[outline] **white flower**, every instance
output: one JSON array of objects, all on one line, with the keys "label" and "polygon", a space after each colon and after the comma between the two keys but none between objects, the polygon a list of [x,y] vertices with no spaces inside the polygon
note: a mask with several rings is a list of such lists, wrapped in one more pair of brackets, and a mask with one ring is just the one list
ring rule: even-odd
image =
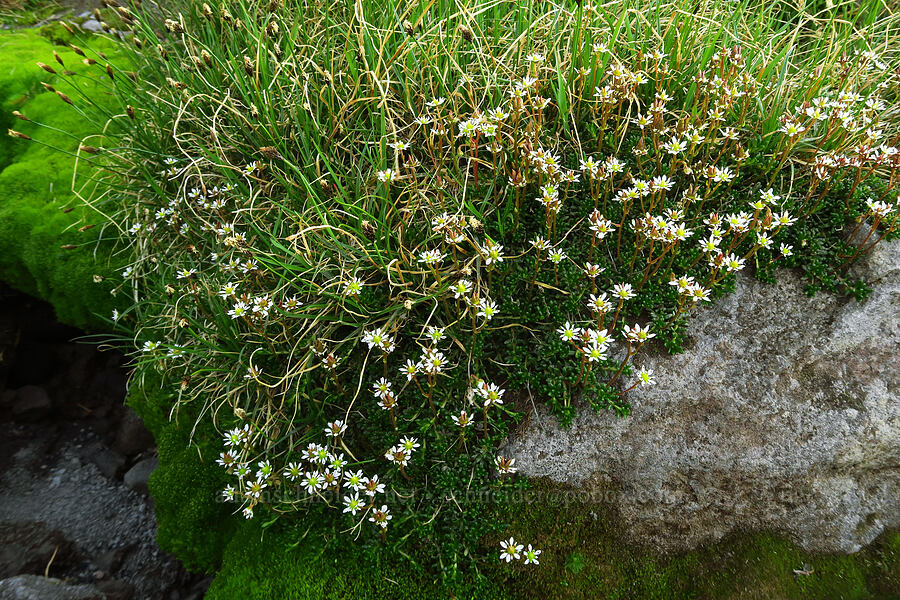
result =
[{"label": "white flower", "polygon": [[363,472],[359,470],[355,472],[349,471],[344,474],[345,479],[344,482],[344,486],[349,489],[355,491],[359,491],[363,490],[365,486]]},{"label": "white flower", "polygon": [[322,476],[317,473],[306,471],[305,477],[301,483],[301,486],[305,488],[309,494],[313,494],[317,490],[321,489],[324,483]]},{"label": "white flower", "polygon": [[580,336],[582,331],[581,328],[577,327],[573,325],[567,321],[560,327],[557,330],[560,336],[560,339],[564,341],[571,341]]},{"label": "white flower", "polygon": [[626,338],[631,341],[642,343],[656,336],[655,334],[650,332],[650,326],[648,325],[642,328],[639,324],[636,324],[632,327],[626,326],[624,330]]},{"label": "white flower", "polygon": [[343,501],[345,506],[343,513],[351,513],[354,517],[364,506],[364,502],[360,498],[358,493],[354,493],[352,496],[348,495],[344,497]]},{"label": "white flower", "polygon": [[725,264],[727,272],[733,272],[738,271],[743,269],[744,267],[745,260],[736,256],[733,252],[725,260]]},{"label": "white flower", "polygon": [[369,521],[374,523],[381,528],[386,529],[388,525],[388,523],[392,518],[388,508],[386,505],[382,505],[380,509],[373,509],[372,515],[369,517]]},{"label": "white flower", "polygon": [[388,183],[392,181],[396,178],[395,172],[391,169],[386,169],[377,172],[376,177],[380,182],[384,183]]},{"label": "white flower", "polygon": [[464,409],[457,415],[451,415],[451,418],[458,427],[464,428],[473,425],[474,423],[472,419]]},{"label": "white flower", "polygon": [[472,288],[472,284],[469,280],[461,279],[454,285],[452,289],[454,294],[454,298],[457,299],[464,297],[470,292]]},{"label": "white flower", "polygon": [[348,463],[348,461],[344,459],[343,453],[332,455],[329,465],[334,473],[339,477],[344,468]]},{"label": "white flower", "polygon": [[420,445],[417,438],[411,437],[405,437],[400,440],[399,446],[403,448],[403,450],[409,454],[416,449],[420,447]]},{"label": "white flower", "polygon": [[388,334],[380,327],[379,327],[372,330],[364,332],[361,340],[368,345],[369,349],[371,349],[377,346],[385,352],[388,353],[392,352],[394,348],[394,342],[393,337]]},{"label": "white flower", "polygon": [[222,492],[222,496],[224,500],[229,501],[234,501],[236,490],[232,485],[227,485]]},{"label": "white flower", "polygon": [[336,421],[328,423],[324,430],[326,436],[331,437],[337,437],[344,433],[347,429],[347,425],[341,420],[336,420]]},{"label": "white flower", "polygon": [[426,332],[425,337],[427,338],[434,344],[446,338],[444,334],[444,328],[441,328],[433,326],[428,326]]},{"label": "white flower", "polygon": [[361,293],[363,284],[362,280],[358,277],[354,276],[349,280],[345,282],[344,294],[347,296],[357,296]]},{"label": "white flower", "polygon": [[622,283],[614,285],[612,292],[613,296],[617,297],[622,301],[630,299],[635,297],[637,295],[633,291],[631,284],[627,283]]},{"label": "white flower", "polygon": [[411,381],[418,373],[420,369],[420,365],[416,363],[409,359],[407,359],[406,363],[399,368],[399,371],[407,377],[407,381]]},{"label": "white flower", "polygon": [[226,447],[233,446],[238,446],[242,445],[248,441],[250,432],[249,425],[246,425],[242,428],[235,428],[229,431],[224,434],[224,443]]},{"label": "white flower", "polygon": [[637,374],[637,376],[639,383],[642,387],[646,387],[651,386],[656,384],[656,380],[653,374],[653,371],[642,367]]},{"label": "white flower", "polygon": [[524,552],[524,564],[539,564],[538,557],[542,552],[542,551],[538,549],[534,549],[530,543],[527,548]]},{"label": "white flower", "polygon": [[502,254],[503,246],[495,243],[489,240],[481,249],[486,265],[503,262],[504,258]]},{"label": "white flower", "polygon": [[484,400],[484,408],[495,404],[503,404],[502,397],[506,391],[495,384],[481,381],[478,386],[477,390]]},{"label": "white flower", "polygon": [[501,547],[500,559],[504,560],[508,563],[514,559],[519,560],[521,551],[524,549],[524,545],[517,545],[514,538],[510,537],[509,540],[501,541],[500,545]]},{"label": "white flower", "polygon": [[407,465],[410,457],[409,453],[404,450],[401,446],[392,446],[385,454],[385,458],[389,461],[397,464],[401,466]]},{"label": "white flower", "polygon": [[424,263],[428,266],[432,266],[440,263],[446,255],[438,250],[428,250],[422,251],[419,255],[418,262]]},{"label": "white flower", "polygon": [[591,294],[587,303],[587,307],[600,314],[604,314],[610,311],[612,307],[608,300],[607,294],[601,293],[599,296]]},{"label": "white flower", "polygon": [[224,299],[235,296],[238,289],[238,283],[230,282],[223,285],[219,292],[219,296]]},{"label": "white flower", "polygon": [[589,362],[596,362],[607,359],[607,346],[591,341],[589,344],[582,348],[583,353]]},{"label": "white flower", "polygon": [[496,304],[491,300],[484,298],[479,300],[477,316],[482,317],[487,321],[490,321],[496,314],[498,312]]},{"label": "white flower", "polygon": [[300,463],[296,462],[290,462],[286,467],[284,471],[284,477],[291,481],[295,481],[301,478],[302,476]]},{"label": "white flower", "polygon": [[425,373],[432,374],[440,373],[447,367],[447,361],[445,356],[442,352],[431,349],[425,349],[422,358],[420,362],[421,368]]},{"label": "white flower", "polygon": [[384,483],[379,482],[377,474],[365,479],[364,483],[365,491],[366,495],[373,497],[377,493],[384,493],[385,486]]},{"label": "white flower", "polygon": [[373,392],[376,397],[382,399],[390,395],[391,395],[391,383],[383,377],[377,381],[372,384]]},{"label": "white flower", "polygon": [[555,264],[558,264],[567,257],[566,253],[562,250],[557,248],[552,248],[548,254],[548,260]]},{"label": "white flower", "polygon": [[883,218],[889,215],[893,210],[894,206],[882,201],[877,201],[870,198],[866,200],[866,205],[873,215]]},{"label": "white flower", "polygon": [[234,304],[232,309],[227,313],[232,319],[236,319],[246,315],[249,307],[244,301],[239,301]]},{"label": "white flower", "polygon": [[760,198],[765,204],[770,205],[775,204],[779,199],[780,201],[780,196],[774,194],[773,188],[769,188],[768,190],[760,190]]},{"label": "white flower", "polygon": [[513,474],[517,472],[517,468],[513,466],[515,462],[515,458],[508,458],[498,455],[495,459],[495,465],[501,474]]}]

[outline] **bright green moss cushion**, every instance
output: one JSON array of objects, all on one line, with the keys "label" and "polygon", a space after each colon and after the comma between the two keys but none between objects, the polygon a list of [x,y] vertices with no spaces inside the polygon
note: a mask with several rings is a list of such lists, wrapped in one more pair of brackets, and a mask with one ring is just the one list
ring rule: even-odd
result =
[{"label": "bright green moss cushion", "polygon": [[[36,31],[0,33],[0,120],[5,129],[13,129],[43,143],[3,136],[0,140],[0,279],[27,293],[49,301],[55,308],[60,321],[83,328],[96,329],[104,323],[97,315],[108,316],[115,303],[109,292],[115,281],[109,267],[110,242],[98,242],[103,228],[99,226],[80,232],[82,225],[101,224],[101,218],[79,204],[71,190],[75,159],[44,144],[70,152],[76,151],[82,138],[99,130],[105,119],[99,116],[93,122],[40,85],[42,81],[48,83],[70,96],[77,107],[87,106],[80,93],[108,101],[102,86],[83,76],[90,68],[94,77],[101,73],[98,66],[88,67],[76,53],[67,47],[53,45]],[[55,49],[79,84],[77,89],[35,65],[39,60],[60,71],[64,69],[53,59]],[[116,52],[111,42],[97,38],[93,43],[112,56]],[[12,110],[18,110],[31,120],[23,121],[13,116]],[[69,131],[72,136],[37,125],[37,123]],[[88,175],[86,168],[75,182],[80,185]],[[107,278],[100,283],[94,283],[94,274]],[[77,246],[71,250],[61,246]]]}]

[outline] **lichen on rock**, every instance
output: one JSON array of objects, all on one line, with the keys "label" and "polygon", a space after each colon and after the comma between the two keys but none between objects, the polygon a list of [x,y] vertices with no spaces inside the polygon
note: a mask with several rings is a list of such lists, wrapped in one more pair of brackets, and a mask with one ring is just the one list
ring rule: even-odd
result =
[{"label": "lichen on rock", "polygon": [[610,501],[632,540],[667,551],[681,551],[723,538],[733,531],[774,530],[787,534],[806,550],[822,552],[854,552],[886,530],[900,526],[900,312],[900,241],[879,245],[857,268],[875,287],[864,303],[826,293],[809,298],[797,273],[782,271],[775,286],[740,277],[734,293],[690,319],[689,332],[695,343],[684,355],[645,356],[642,365],[655,371],[659,384],[634,395],[632,414],[625,418],[582,411],[569,430],[562,429],[544,409],[532,414],[527,428],[510,443],[521,472],[580,486],[584,491],[616,490],[599,496]]}]

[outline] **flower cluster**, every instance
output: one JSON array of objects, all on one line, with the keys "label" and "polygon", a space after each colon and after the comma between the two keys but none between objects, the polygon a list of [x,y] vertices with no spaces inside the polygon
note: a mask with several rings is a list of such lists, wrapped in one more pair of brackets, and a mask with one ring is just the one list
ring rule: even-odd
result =
[{"label": "flower cluster", "polygon": [[500,559],[508,563],[514,560],[523,560],[525,564],[539,564],[538,558],[543,551],[533,548],[532,544],[528,544],[527,548],[521,544],[517,544],[514,538],[511,537],[507,540],[500,541],[501,552],[500,553]]},{"label": "flower cluster", "polygon": [[[830,244],[848,262],[897,230],[900,174],[892,55],[850,54],[818,75],[814,93],[774,94],[778,66],[738,45],[715,49],[707,59],[669,57],[665,51],[615,38],[592,10],[584,22],[593,45],[578,53],[556,53],[549,40],[520,57],[517,42],[504,34],[490,61],[456,61],[440,54],[426,57],[442,68],[440,81],[418,67],[386,79],[379,65],[366,67],[372,81],[350,78],[360,67],[351,55],[297,40],[298,27],[270,26],[294,17],[275,6],[265,26],[249,18],[240,25],[213,12],[204,17],[265,48],[238,61],[201,37],[153,41],[171,58],[165,78],[144,80],[117,76],[113,85],[139,91],[129,102],[153,103],[168,147],[143,148],[149,138],[135,115],[116,122],[129,133],[118,169],[130,182],[115,220],[134,255],[117,288],[116,326],[133,334],[140,367],[161,373],[176,397],[165,412],[191,415],[225,433],[218,462],[234,479],[224,492],[245,514],[297,512],[323,503],[337,520],[376,539],[392,535],[388,523],[423,527],[451,512],[440,500],[400,503],[412,487],[449,482],[504,488],[518,479],[515,459],[496,452],[530,402],[546,402],[563,420],[572,418],[576,399],[627,415],[629,398],[666,377],[643,365],[645,349],[658,342],[677,350],[687,316],[729,290],[740,272],[761,274],[824,250],[815,238],[846,224],[857,244]],[[500,557],[535,563],[541,551],[507,540]],[[422,30],[415,46],[426,53],[448,48],[434,30]],[[214,67],[216,85],[228,94],[210,92],[207,83]],[[325,35],[316,20],[303,25]],[[266,95],[255,87],[266,76]]]}]

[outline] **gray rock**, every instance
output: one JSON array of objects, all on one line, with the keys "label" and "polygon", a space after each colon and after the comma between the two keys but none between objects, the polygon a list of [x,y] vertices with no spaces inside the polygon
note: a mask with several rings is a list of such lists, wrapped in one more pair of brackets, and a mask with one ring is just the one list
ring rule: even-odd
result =
[{"label": "gray rock", "polygon": [[130,584],[124,581],[118,580],[109,580],[95,584],[96,589],[103,593],[106,600],[130,600],[134,595],[134,587]]},{"label": "gray rock", "polygon": [[43,573],[48,564],[52,561],[51,571],[65,567],[71,559],[73,546],[63,533],[39,522],[29,521],[0,521],[0,579],[22,574]]},{"label": "gray rock", "polygon": [[103,30],[101,23],[95,19],[91,18],[92,19],[88,19],[81,23],[80,27],[86,31],[95,32],[99,32]]},{"label": "gray rock", "polygon": [[95,587],[90,585],[71,585],[57,579],[33,575],[21,575],[0,581],[0,600],[106,600],[106,595]]},{"label": "gray rock", "polygon": [[103,447],[99,447],[88,456],[88,459],[95,464],[104,476],[110,479],[115,479],[124,467],[126,461],[124,456],[120,453],[114,450]]},{"label": "gray rock", "polygon": [[763,529],[783,532],[809,551],[854,552],[888,528],[900,526],[900,271],[900,242],[881,243],[861,266],[875,283],[873,293],[863,304],[823,292],[809,299],[797,274],[782,270],[775,285],[762,284],[746,276],[739,279],[735,293],[698,312],[690,321],[691,349],[679,356],[637,355],[636,364],[654,370],[659,384],[631,393],[632,415],[621,419],[610,413],[596,415],[584,407],[569,430],[562,430],[545,410],[538,409],[507,450],[523,474],[548,477],[577,486],[584,499],[603,503],[616,514],[630,540],[666,551],[682,550],[719,539],[733,531]]},{"label": "gray rock", "polygon": [[140,493],[147,494],[149,493],[147,485],[150,475],[156,468],[158,464],[158,458],[152,457],[141,461],[135,464],[124,476],[124,483],[130,488]]},{"label": "gray rock", "polygon": [[126,409],[120,422],[116,436],[115,444],[115,448],[124,454],[130,456],[137,454],[154,446],[154,440],[152,435],[146,428],[136,413],[130,409]]},{"label": "gray rock", "polygon": [[95,558],[92,562],[98,569],[106,573],[114,573],[119,569],[123,561],[134,548],[133,544],[119,547],[108,551]]},{"label": "gray rock", "polygon": [[14,420],[21,422],[34,422],[40,420],[49,414],[52,408],[52,403],[50,398],[46,391],[42,388],[34,385],[26,385],[16,390],[15,400],[13,400],[12,413]]}]

